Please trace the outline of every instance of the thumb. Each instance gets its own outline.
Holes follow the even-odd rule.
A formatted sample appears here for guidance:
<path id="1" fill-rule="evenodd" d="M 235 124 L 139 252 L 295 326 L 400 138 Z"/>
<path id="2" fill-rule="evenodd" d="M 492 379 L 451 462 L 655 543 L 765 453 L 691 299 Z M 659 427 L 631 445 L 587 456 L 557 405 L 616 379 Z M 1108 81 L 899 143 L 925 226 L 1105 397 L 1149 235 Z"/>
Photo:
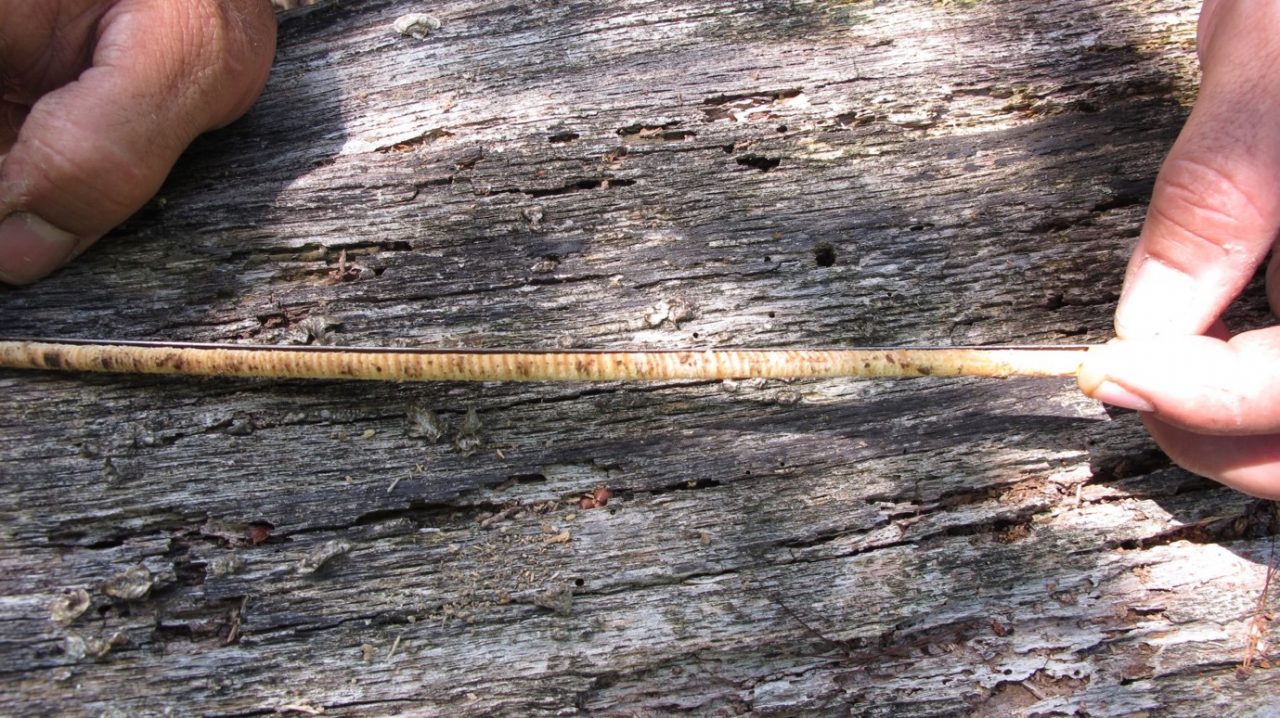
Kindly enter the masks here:
<path id="1" fill-rule="evenodd" d="M 1120 337 L 1202 333 L 1239 293 L 1258 267 L 1280 228 L 1280 127 L 1274 120 L 1280 113 L 1280 43 L 1280 3 L 1220 3 L 1202 23 L 1201 52 L 1204 70 L 1200 95 L 1188 120 L 1159 173 L 1142 233 L 1130 264 L 1116 315 L 1116 331 Z"/>
<path id="2" fill-rule="evenodd" d="M 1119 340 L 1090 350 L 1077 375 L 1083 393 L 1104 402 L 1137 410 L 1173 426 L 1201 434 L 1221 436 L 1280 433 L 1280 352 L 1280 326 L 1238 334 L 1228 342 L 1204 336 L 1163 336 L 1144 339 Z"/>
<path id="3" fill-rule="evenodd" d="M 0 169 L 0 281 L 24 285 L 45 276 L 137 210 L 156 192 L 181 152 L 197 134 L 233 120 L 247 109 L 264 84 L 274 49 L 274 17 L 266 0 L 197 0 L 175 3 L 164 0 L 121 0 L 110 7 L 99 21 L 91 65 L 77 79 L 40 97 L 31 107 Z"/>

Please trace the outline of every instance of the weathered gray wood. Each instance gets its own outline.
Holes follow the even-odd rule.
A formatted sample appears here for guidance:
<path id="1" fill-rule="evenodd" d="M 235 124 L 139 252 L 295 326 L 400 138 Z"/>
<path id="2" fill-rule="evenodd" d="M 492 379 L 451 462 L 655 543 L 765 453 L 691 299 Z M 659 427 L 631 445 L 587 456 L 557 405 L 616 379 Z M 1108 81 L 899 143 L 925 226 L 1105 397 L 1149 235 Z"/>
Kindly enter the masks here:
<path id="1" fill-rule="evenodd" d="M 1063 381 L 750 382 L 583 386 L 387 385 L 64 376 L 0 373 L 0 713 L 82 715 L 450 714 L 1260 715 L 1271 712 L 1280 679 L 1265 669 L 1239 679 L 1277 525 L 1272 507 L 1172 469 L 1129 415 L 1110 416 Z M 197 143 L 155 203 L 75 265 L 34 288 L 0 291 L 4 333 L 264 342 L 327 341 L 396 345 L 633 347 L 1102 341 L 1154 172 L 1194 94 L 1192 2 L 506 3 L 327 3 L 286 14 L 275 77 L 250 117 Z M 425 10 L 444 22 L 423 40 L 395 32 L 395 19 Z M 470 408 L 481 420 L 479 449 L 462 451 L 453 440 Z M 426 409 L 445 422 L 445 436 L 431 444 Z M 604 507 L 583 499 L 603 485 L 613 494 Z"/>

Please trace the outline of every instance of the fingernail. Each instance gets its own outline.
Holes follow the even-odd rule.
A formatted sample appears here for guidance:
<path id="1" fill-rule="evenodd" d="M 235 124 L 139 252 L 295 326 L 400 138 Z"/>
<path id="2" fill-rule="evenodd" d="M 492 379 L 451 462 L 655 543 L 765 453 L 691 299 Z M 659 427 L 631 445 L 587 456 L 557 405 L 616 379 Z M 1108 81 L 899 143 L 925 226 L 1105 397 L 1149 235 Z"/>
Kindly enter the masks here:
<path id="1" fill-rule="evenodd" d="M 1192 277 L 1169 266 L 1161 261 L 1148 257 L 1140 265 L 1126 283 L 1116 311 L 1115 323 L 1117 334 L 1125 338 L 1147 337 L 1163 334 L 1180 334 L 1195 333 L 1202 329 L 1198 324 L 1203 320 L 1193 304 L 1197 296 L 1197 281 Z"/>
<path id="2" fill-rule="evenodd" d="M 1105 345 L 1093 347 L 1088 351 L 1077 375 L 1079 386 L 1086 395 L 1107 404 L 1138 411 L 1149 412 L 1156 410 L 1152 402 L 1116 381 L 1113 376 L 1126 376 L 1132 363 L 1133 343 L 1120 340 L 1113 340 Z"/>
<path id="3" fill-rule="evenodd" d="M 0 223 L 0 281 L 10 284 L 21 285 L 29 284 L 49 274 L 67 261 L 76 247 L 78 237 L 54 226 L 36 215 L 20 212 L 9 216 Z"/>
<path id="4" fill-rule="evenodd" d="M 1105 380 L 1092 391 L 1091 395 L 1094 399 L 1110 405 L 1142 412 L 1155 412 L 1155 407 L 1151 402 L 1114 382 Z"/>

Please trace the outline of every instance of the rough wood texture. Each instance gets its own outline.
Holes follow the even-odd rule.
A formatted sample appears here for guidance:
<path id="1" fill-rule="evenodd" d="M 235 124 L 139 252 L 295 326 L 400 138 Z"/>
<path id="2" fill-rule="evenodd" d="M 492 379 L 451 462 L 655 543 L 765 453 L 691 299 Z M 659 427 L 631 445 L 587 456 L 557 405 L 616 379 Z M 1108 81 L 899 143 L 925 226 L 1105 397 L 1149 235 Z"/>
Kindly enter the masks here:
<path id="1" fill-rule="evenodd" d="M 1270 627 L 1256 617 L 1277 521 L 1272 507 L 1170 468 L 1129 415 L 1110 416 L 1061 379 L 762 382 L 467 386 L 196 380 L 0 372 L 0 713 L 79 715 L 665 715 L 1240 715 L 1272 712 L 1280 673 L 1235 670 Z M 34 288 L 0 291 L 4 333 L 213 341 L 604 348 L 1102 341 L 1155 171 L 1194 96 L 1193 3 L 1181 0 L 1052 2 L 457 2 L 325 3 L 284 15 L 278 66 L 263 100 L 245 120 L 198 143 L 155 203 L 72 267 Z M 444 24 L 421 39 L 395 31 L 396 18 L 426 9 Z"/>

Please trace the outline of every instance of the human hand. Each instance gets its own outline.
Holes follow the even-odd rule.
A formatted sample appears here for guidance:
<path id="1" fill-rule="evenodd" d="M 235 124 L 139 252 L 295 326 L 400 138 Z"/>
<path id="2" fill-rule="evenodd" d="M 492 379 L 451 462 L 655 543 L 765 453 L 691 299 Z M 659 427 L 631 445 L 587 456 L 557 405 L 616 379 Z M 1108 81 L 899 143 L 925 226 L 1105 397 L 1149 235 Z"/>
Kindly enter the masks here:
<path id="1" fill-rule="evenodd" d="M 233 121 L 249 108 L 265 84 L 275 47 L 275 19 L 268 0 L 0 0 L 0 282 L 26 285 L 52 272 L 140 208 L 159 188 L 181 152 L 198 134 Z"/>
<path id="2" fill-rule="evenodd" d="M 1187 122 L 1158 175 L 1143 231 L 1129 265 L 1116 316 L 1117 341 L 1089 353 L 1078 379 L 1084 393 L 1108 403 L 1140 411 L 1146 428 L 1176 464 L 1254 495 L 1280 499 L 1280 326 L 1230 336 L 1218 318 L 1256 272 L 1280 231 L 1280 3 L 1206 0 L 1201 12 L 1198 41 L 1203 76 L 1199 97 Z M 1273 313 L 1280 314 L 1280 254 L 1266 267 L 1267 291 Z"/>

